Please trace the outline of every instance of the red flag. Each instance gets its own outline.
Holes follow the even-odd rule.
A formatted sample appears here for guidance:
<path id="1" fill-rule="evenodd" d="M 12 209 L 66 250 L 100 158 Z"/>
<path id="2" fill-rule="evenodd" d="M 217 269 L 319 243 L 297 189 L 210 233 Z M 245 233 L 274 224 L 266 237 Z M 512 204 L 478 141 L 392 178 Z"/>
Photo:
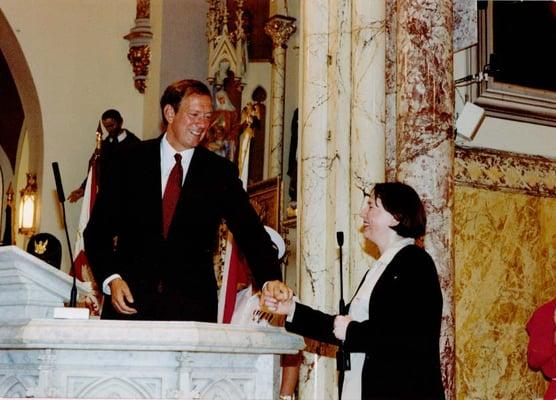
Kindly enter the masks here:
<path id="1" fill-rule="evenodd" d="M 222 284 L 220 291 L 220 295 L 218 313 L 218 323 L 230 323 L 235 307 L 238 288 L 249 285 L 250 281 L 249 271 L 247 262 L 234 240 L 232 234 L 228 232 L 228 238 L 226 250 L 226 259 L 224 265 Z"/>
<path id="2" fill-rule="evenodd" d="M 92 291 L 95 299 L 88 299 L 96 302 L 96 305 L 92 307 L 91 313 L 96 316 L 100 310 L 102 302 L 102 293 L 99 289 L 95 281 L 85 252 L 84 239 L 83 235 L 91 214 L 96 198 L 98 191 L 98 179 L 100 148 L 102 133 L 100 121 L 96 133 L 96 149 L 89 163 L 89 169 L 85 188 L 76 241 L 75 246 L 75 252 L 74 265 L 76 278 L 84 282 L 91 282 Z"/>

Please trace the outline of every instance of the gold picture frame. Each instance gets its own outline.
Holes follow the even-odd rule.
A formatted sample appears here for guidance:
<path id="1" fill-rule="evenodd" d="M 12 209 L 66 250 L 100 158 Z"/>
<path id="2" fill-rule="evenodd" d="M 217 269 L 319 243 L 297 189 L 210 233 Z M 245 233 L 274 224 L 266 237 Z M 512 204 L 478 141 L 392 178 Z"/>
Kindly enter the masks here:
<path id="1" fill-rule="evenodd" d="M 282 183 L 280 177 L 274 177 L 269 179 L 249 185 L 247 191 L 249 195 L 250 202 L 261 219 L 262 223 L 270 227 L 280 233 L 281 229 L 280 219 L 281 215 L 281 185 Z"/>

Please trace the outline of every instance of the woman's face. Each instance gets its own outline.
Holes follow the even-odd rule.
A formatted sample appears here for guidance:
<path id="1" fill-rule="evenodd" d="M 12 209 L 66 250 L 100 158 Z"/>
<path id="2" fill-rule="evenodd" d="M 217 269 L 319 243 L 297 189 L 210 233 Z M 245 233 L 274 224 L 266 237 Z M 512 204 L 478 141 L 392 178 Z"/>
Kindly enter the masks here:
<path id="1" fill-rule="evenodd" d="M 390 228 L 399 223 L 389 212 L 385 210 L 380 199 L 375 200 L 374 193 L 369 196 L 365 197 L 365 202 L 361 211 L 361 216 L 363 220 L 364 232 L 364 237 L 376 243 L 381 242 L 381 239 L 385 238 L 393 232 Z"/>

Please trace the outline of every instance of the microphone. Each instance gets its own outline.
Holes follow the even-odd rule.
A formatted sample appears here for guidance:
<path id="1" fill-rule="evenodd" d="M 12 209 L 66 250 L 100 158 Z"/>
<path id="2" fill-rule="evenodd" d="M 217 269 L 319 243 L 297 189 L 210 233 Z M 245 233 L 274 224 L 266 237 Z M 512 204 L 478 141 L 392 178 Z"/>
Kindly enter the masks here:
<path id="1" fill-rule="evenodd" d="M 346 313 L 346 309 L 344 300 L 343 295 L 343 269 L 342 252 L 342 248 L 344 241 L 344 232 L 340 231 L 336 233 L 336 237 L 339 248 L 339 252 L 340 274 L 340 294 L 339 311 L 342 316 Z"/>
<path id="2" fill-rule="evenodd" d="M 65 207 L 65 197 L 63 189 L 59 167 L 57 162 L 53 162 L 52 167 L 55 180 L 56 188 L 59 201 L 62 207 L 63 220 L 63 224 L 67 241 L 70 258 L 71 266 L 71 270 L 73 277 L 73 281 L 70 296 L 70 300 L 69 307 L 76 307 L 77 294 L 76 273 L 75 268 L 69 235 L 67 227 Z"/>
<path id="3" fill-rule="evenodd" d="M 65 201 L 65 197 L 62 184 L 61 177 L 58 164 L 57 162 L 53 162 L 52 165 L 55 181 L 57 193 L 59 201 L 62 205 Z"/>
<path id="4" fill-rule="evenodd" d="M 340 231 L 336 233 L 337 242 L 339 247 L 340 247 L 340 255 L 341 253 L 342 248 L 344 241 L 344 233 L 341 231 Z"/>
<path id="5" fill-rule="evenodd" d="M 342 341 L 338 348 L 336 355 L 336 359 L 337 369 L 339 373 L 338 380 L 338 398 L 341 400 L 342 396 L 342 390 L 345 371 L 349 371 L 351 369 L 350 364 L 350 353 L 344 350 L 343 341 Z M 342 248 L 344 241 L 344 233 L 340 231 L 336 233 L 336 237 L 339 248 L 340 279 L 340 289 L 339 312 L 340 315 L 345 315 L 347 311 L 343 296 L 343 271 Z"/>

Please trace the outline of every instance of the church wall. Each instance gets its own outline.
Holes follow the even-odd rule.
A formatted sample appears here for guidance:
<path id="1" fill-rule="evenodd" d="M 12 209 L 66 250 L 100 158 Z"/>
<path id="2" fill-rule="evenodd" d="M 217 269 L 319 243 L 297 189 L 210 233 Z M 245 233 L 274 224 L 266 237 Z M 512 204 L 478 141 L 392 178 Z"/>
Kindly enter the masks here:
<path id="1" fill-rule="evenodd" d="M 512 153 L 459 148 L 457 152 L 454 222 L 456 330 L 456 378 L 458 399 L 530 399 L 542 397 L 546 384 L 540 373 L 531 371 L 527 365 L 527 335 L 524 327 L 534 308 L 556 296 L 556 167 L 556 161 Z"/>
<path id="2" fill-rule="evenodd" d="M 454 215 L 456 334 L 456 384 L 457 398 L 481 399 L 508 398 L 530 399 L 542 397 L 546 383 L 541 374 L 528 368 L 526 352 L 528 337 L 524 326 L 535 308 L 556 295 L 556 175 L 556 128 L 552 127 L 496 118 L 486 117 L 472 142 L 457 138 L 455 143 L 467 147 L 456 151 Z M 475 66 L 473 48 L 454 54 L 455 79 L 474 73 Z M 456 88 L 456 112 L 461 112 L 464 101 L 470 97 L 474 86 Z"/>
<path id="3" fill-rule="evenodd" d="M 108 108 L 118 108 L 122 113 L 125 127 L 142 137 L 143 99 L 133 85 L 131 65 L 127 59 L 128 43 L 123 37 L 134 24 L 136 0 L 119 0 L 115 2 L 100 2 L 92 0 L 81 0 L 77 8 L 74 0 L 34 0 L 28 3 L 17 0 L 0 0 L 0 6 L 17 38 L 27 61 L 38 94 L 44 135 L 43 139 L 44 149 L 43 176 L 38 178 L 42 186 L 40 231 L 52 232 L 63 244 L 63 269 L 69 268 L 66 242 L 58 209 L 51 164 L 54 160 L 59 162 L 66 195 L 79 185 L 85 177 L 89 157 L 94 147 L 95 133 L 101 113 Z M 81 202 L 66 205 L 70 239 L 74 240 L 81 206 Z"/>
<path id="4" fill-rule="evenodd" d="M 208 9 L 208 2 L 195 0 L 163 0 L 163 13 L 162 36 L 160 84 L 162 92 L 172 82 L 186 78 L 196 79 L 207 83 L 208 73 L 208 44 L 206 38 L 206 20 Z"/>

